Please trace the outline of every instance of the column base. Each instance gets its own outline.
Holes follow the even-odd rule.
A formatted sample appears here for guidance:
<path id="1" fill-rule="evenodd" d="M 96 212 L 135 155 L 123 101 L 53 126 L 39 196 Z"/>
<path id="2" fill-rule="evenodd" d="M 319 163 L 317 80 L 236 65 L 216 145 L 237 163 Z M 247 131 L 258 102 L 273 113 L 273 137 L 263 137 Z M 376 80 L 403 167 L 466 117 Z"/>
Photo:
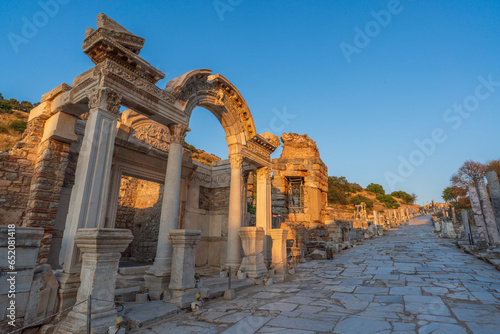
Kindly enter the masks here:
<path id="1" fill-rule="evenodd" d="M 262 253 L 260 253 L 256 255 L 245 256 L 241 264 L 241 267 L 244 267 L 247 274 L 249 278 L 260 278 L 265 276 L 269 272 L 264 264 L 264 261 Z"/>
<path id="2" fill-rule="evenodd" d="M 63 322 L 62 322 L 57 331 L 57 334 L 76 334 L 87 333 L 87 314 L 83 314 L 75 311 L 71 311 Z M 117 311 L 114 309 L 111 310 L 97 313 L 92 313 L 91 318 L 91 333 L 100 334 L 107 334 L 109 327 L 115 325 L 115 319 L 117 316 Z"/>
<path id="3" fill-rule="evenodd" d="M 170 274 L 165 276 L 157 276 L 149 272 L 147 272 L 144 276 L 146 286 L 149 290 L 149 295 L 152 300 L 161 300 L 161 296 L 168 288 L 170 281 Z"/>
<path id="4" fill-rule="evenodd" d="M 78 290 L 81 284 L 80 279 L 80 273 L 76 273 L 56 272 L 55 274 L 56 278 L 59 283 L 59 287 L 58 292 L 59 301 L 58 310 L 60 311 L 69 307 L 76 303 L 77 295 Z"/>
<path id="5" fill-rule="evenodd" d="M 175 305 L 182 309 L 190 308 L 192 302 L 196 301 L 195 294 L 199 293 L 199 289 L 195 288 L 184 290 L 174 290 L 168 289 L 165 293 L 163 300 L 164 302 Z"/>

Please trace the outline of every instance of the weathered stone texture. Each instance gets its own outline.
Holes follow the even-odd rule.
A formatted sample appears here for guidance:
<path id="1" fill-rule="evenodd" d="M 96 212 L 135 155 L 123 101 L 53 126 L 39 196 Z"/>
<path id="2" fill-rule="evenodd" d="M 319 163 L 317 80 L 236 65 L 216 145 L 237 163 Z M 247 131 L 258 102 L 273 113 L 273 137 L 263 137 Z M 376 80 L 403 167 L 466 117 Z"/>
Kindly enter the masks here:
<path id="1" fill-rule="evenodd" d="M 123 176 L 121 182 L 120 189 L 120 193 L 116 218 L 115 227 L 122 229 L 130 229 L 134 235 L 134 239 L 122 255 L 123 257 L 133 261 L 142 262 L 152 262 L 155 256 L 158 237 L 160 213 L 161 213 L 161 203 L 163 195 L 163 185 L 155 182 L 135 178 L 127 176 Z"/>

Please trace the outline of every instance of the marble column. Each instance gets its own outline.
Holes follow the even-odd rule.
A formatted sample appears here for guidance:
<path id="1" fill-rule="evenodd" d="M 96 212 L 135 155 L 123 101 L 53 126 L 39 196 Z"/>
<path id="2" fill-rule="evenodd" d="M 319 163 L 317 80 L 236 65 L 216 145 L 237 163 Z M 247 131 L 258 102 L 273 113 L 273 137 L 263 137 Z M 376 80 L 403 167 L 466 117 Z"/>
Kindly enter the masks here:
<path id="1" fill-rule="evenodd" d="M 493 210 L 489 197 L 487 189 L 483 177 L 476 179 L 475 182 L 477 187 L 484 218 L 487 231 L 490 237 L 492 244 L 500 243 L 500 237 L 496 222 L 495 216 Z"/>
<path id="2" fill-rule="evenodd" d="M 288 233 L 288 229 L 271 229 L 269 232 L 270 236 L 272 239 L 272 263 L 276 272 L 276 274 L 280 280 L 284 280 L 288 272 L 288 264 L 287 257 L 286 242 Z"/>
<path id="3" fill-rule="evenodd" d="M 452 207 L 452 218 L 453 224 L 456 224 L 457 222 L 456 214 L 455 209 L 456 208 Z"/>
<path id="4" fill-rule="evenodd" d="M 491 170 L 486 172 L 486 178 L 488 182 L 489 192 L 490 192 L 492 205 L 496 219 L 497 228 L 500 232 L 500 185 L 497 174 L 495 170 Z"/>
<path id="5" fill-rule="evenodd" d="M 104 226 L 112 161 L 116 134 L 116 130 L 121 98 L 117 93 L 109 88 L 96 88 L 90 92 L 89 101 L 90 111 L 86 126 L 82 145 L 79 154 L 75 177 L 75 183 L 71 192 L 70 203 L 63 236 L 59 258 L 63 271 L 57 275 L 60 286 L 59 294 L 60 308 L 65 308 L 75 303 L 76 293 L 80 284 L 80 273 L 79 252 L 75 244 L 74 237 L 80 228 L 98 228 Z"/>
<path id="6" fill-rule="evenodd" d="M 242 225 L 242 203 L 241 199 L 242 195 L 242 166 L 243 158 L 239 155 L 234 154 L 230 156 L 231 172 L 229 208 L 228 225 L 227 255 L 226 266 L 230 266 L 234 269 L 238 268 L 241 263 L 241 240 L 239 236 L 239 231 Z"/>
<path id="7" fill-rule="evenodd" d="M 375 210 L 373 210 L 373 220 L 375 225 L 380 225 L 379 219 L 378 216 L 378 212 Z"/>
<path id="8" fill-rule="evenodd" d="M 244 257 L 241 263 L 241 267 L 244 267 L 249 278 L 257 279 L 265 276 L 267 272 L 267 269 L 264 263 L 263 248 L 264 230 L 260 227 L 242 227 L 239 232 L 242 242 L 244 253 Z"/>
<path id="9" fill-rule="evenodd" d="M 256 226 L 264 229 L 265 236 L 264 237 L 264 260 L 266 264 L 270 264 L 272 260 L 271 243 L 271 237 L 269 233 L 272 229 L 272 211 L 271 188 L 271 174 L 269 168 L 264 167 L 257 170 L 257 196 L 256 219 Z"/>
<path id="10" fill-rule="evenodd" d="M 174 304 L 181 308 L 189 307 L 191 303 L 195 301 L 195 295 L 198 291 L 195 287 L 195 263 L 196 247 L 201 238 L 201 231 L 197 230 L 173 230 L 168 234 L 168 238 L 173 248 L 172 259 L 172 269 L 168 293 L 164 296 L 164 301 Z"/>
<path id="11" fill-rule="evenodd" d="M 171 140 L 169 150 L 161 211 L 158 242 L 156 255 L 153 266 L 147 272 L 145 276 L 146 285 L 149 289 L 150 298 L 154 300 L 159 300 L 161 295 L 167 288 L 170 280 L 173 248 L 168 236 L 169 233 L 178 228 L 180 200 L 181 170 L 182 168 L 182 149 L 187 127 L 180 124 L 175 124 L 168 127 L 171 133 Z"/>
<path id="12" fill-rule="evenodd" d="M 477 230 L 479 238 L 489 244 L 491 243 L 489 236 L 486 229 L 484 218 L 482 212 L 480 201 L 478 193 L 474 184 L 469 184 L 469 196 L 471 204 L 475 225 L 477 226 Z"/>
<path id="13" fill-rule="evenodd" d="M 114 324 L 117 313 L 114 302 L 117 270 L 121 254 L 127 247 L 133 239 L 132 231 L 125 229 L 105 229 L 93 228 L 91 229 L 79 229 L 74 238 L 75 242 L 82 254 L 81 284 L 78 290 L 76 303 L 87 300 L 90 294 L 93 298 L 91 306 L 92 333 L 107 333 L 108 328 Z M 86 330 L 87 320 L 88 303 L 85 302 L 74 307 L 60 326 L 57 333 L 80 333 Z"/>

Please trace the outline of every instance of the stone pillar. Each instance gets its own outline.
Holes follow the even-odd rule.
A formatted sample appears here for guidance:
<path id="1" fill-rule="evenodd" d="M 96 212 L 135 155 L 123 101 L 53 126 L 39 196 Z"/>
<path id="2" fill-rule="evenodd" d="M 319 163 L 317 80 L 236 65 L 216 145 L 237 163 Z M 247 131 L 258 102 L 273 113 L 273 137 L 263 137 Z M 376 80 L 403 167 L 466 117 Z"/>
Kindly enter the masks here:
<path id="1" fill-rule="evenodd" d="M 373 210 L 373 220 L 375 225 L 380 225 L 378 214 L 379 213 L 375 210 Z"/>
<path id="2" fill-rule="evenodd" d="M 196 247 L 201 238 L 201 231 L 197 230 L 171 230 L 167 236 L 173 248 L 172 267 L 171 275 L 168 293 L 164 296 L 164 301 L 174 304 L 181 308 L 189 307 L 191 303 L 195 301 L 195 295 L 198 291 L 195 287 L 195 263 Z"/>
<path id="3" fill-rule="evenodd" d="M 167 288 L 170 280 L 172 261 L 172 245 L 168 237 L 169 233 L 178 228 L 180 200 L 181 170 L 182 166 L 182 148 L 187 128 L 186 126 L 179 124 L 169 126 L 172 135 L 170 144 L 165 181 L 160 220 L 159 233 L 156 256 L 153 265 L 147 272 L 145 276 L 146 285 L 149 289 L 150 297 L 154 300 L 159 300 L 161 295 Z"/>
<path id="4" fill-rule="evenodd" d="M 456 214 L 455 209 L 456 208 L 452 207 L 452 218 L 453 224 L 456 224 L 457 222 Z"/>
<path id="5" fill-rule="evenodd" d="M 230 191 L 229 208 L 228 227 L 227 256 L 226 265 L 235 269 L 239 267 L 241 263 L 241 241 L 238 234 L 242 224 L 242 204 L 241 200 L 242 192 L 242 166 L 243 158 L 239 155 L 230 155 L 231 170 Z"/>
<path id="6" fill-rule="evenodd" d="M 65 308 L 74 304 L 79 284 L 80 267 L 78 250 L 75 244 L 74 237 L 80 228 L 99 228 L 104 226 L 104 219 L 106 211 L 111 167 L 121 98 L 118 94 L 109 88 L 97 88 L 92 90 L 89 99 L 90 114 L 86 126 L 82 145 L 80 151 L 75 176 L 75 183 L 72 190 L 69 209 L 63 236 L 59 260 L 63 269 L 62 273 L 57 275 L 60 286 L 59 294 L 60 298 L 60 308 Z"/>
<path id="7" fill-rule="evenodd" d="M 461 215 L 464 228 L 464 233 L 466 238 L 469 240 L 469 232 L 470 234 L 468 223 L 468 217 L 469 219 L 468 211 L 467 211 L 464 209 L 461 210 Z"/>
<path id="8" fill-rule="evenodd" d="M 342 238 L 342 225 L 340 221 L 333 221 L 329 222 L 326 222 L 327 226 L 329 241 L 331 241 L 335 243 L 340 243 Z"/>
<path id="9" fill-rule="evenodd" d="M 249 278 L 257 279 L 266 275 L 267 269 L 264 263 L 263 248 L 264 230 L 260 227 L 242 227 L 239 232 L 242 241 L 243 249 L 245 255 L 241 263 L 241 267 L 244 267 Z"/>
<path id="10" fill-rule="evenodd" d="M 500 237 L 492 207 L 486 186 L 482 177 L 475 180 L 476 185 L 477 187 L 484 218 L 487 231 L 491 241 L 492 245 L 500 243 Z"/>
<path id="11" fill-rule="evenodd" d="M 264 260 L 266 264 L 270 264 L 272 259 L 271 244 L 271 237 L 269 234 L 272 228 L 272 211 L 271 188 L 271 174 L 269 168 L 264 167 L 257 170 L 257 196 L 256 219 L 256 226 L 264 229 L 265 236 L 264 237 Z"/>
<path id="12" fill-rule="evenodd" d="M 133 239 L 132 231 L 125 229 L 105 229 L 94 228 L 90 229 L 79 229 L 74 239 L 76 244 L 82 253 L 82 267 L 80 279 L 82 283 L 79 288 L 76 302 L 85 301 L 90 294 L 93 298 L 91 306 L 92 333 L 107 333 L 108 328 L 114 324 L 114 320 L 117 316 L 114 302 L 117 270 L 121 254 L 127 247 Z M 85 302 L 74 307 L 60 326 L 57 333 L 63 334 L 72 333 L 81 333 L 86 329 L 88 304 Z"/>
<path id="13" fill-rule="evenodd" d="M 270 236 L 272 239 L 272 263 L 276 272 L 276 274 L 280 280 L 284 280 L 288 272 L 288 264 L 287 257 L 286 242 L 288 233 L 288 229 L 273 229 L 269 231 Z"/>
<path id="14" fill-rule="evenodd" d="M 496 219 L 497 228 L 500 232 L 500 185 L 497 174 L 495 170 L 491 170 L 486 172 L 486 176 L 488 183 L 489 190 L 491 197 L 492 206 Z"/>
<path id="15" fill-rule="evenodd" d="M 485 222 L 483 216 L 479 197 L 476 188 L 474 184 L 469 184 L 469 196 L 470 200 L 475 224 L 477 228 L 478 235 L 480 239 L 490 244 L 490 239 L 486 229 Z"/>

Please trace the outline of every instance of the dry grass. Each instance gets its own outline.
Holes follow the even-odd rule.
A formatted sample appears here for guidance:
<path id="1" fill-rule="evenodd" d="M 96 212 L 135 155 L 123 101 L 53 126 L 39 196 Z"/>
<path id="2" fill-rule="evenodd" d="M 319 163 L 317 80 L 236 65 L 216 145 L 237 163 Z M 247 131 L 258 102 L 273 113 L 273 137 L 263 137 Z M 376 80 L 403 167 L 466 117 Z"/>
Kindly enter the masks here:
<path id="1" fill-rule="evenodd" d="M 22 120 L 27 121 L 29 114 L 24 112 L 16 111 L 12 114 L 2 113 L 0 115 L 0 152 L 11 148 L 22 138 L 22 133 L 16 131 L 12 129 L 7 129 L 10 123 L 15 120 Z"/>

